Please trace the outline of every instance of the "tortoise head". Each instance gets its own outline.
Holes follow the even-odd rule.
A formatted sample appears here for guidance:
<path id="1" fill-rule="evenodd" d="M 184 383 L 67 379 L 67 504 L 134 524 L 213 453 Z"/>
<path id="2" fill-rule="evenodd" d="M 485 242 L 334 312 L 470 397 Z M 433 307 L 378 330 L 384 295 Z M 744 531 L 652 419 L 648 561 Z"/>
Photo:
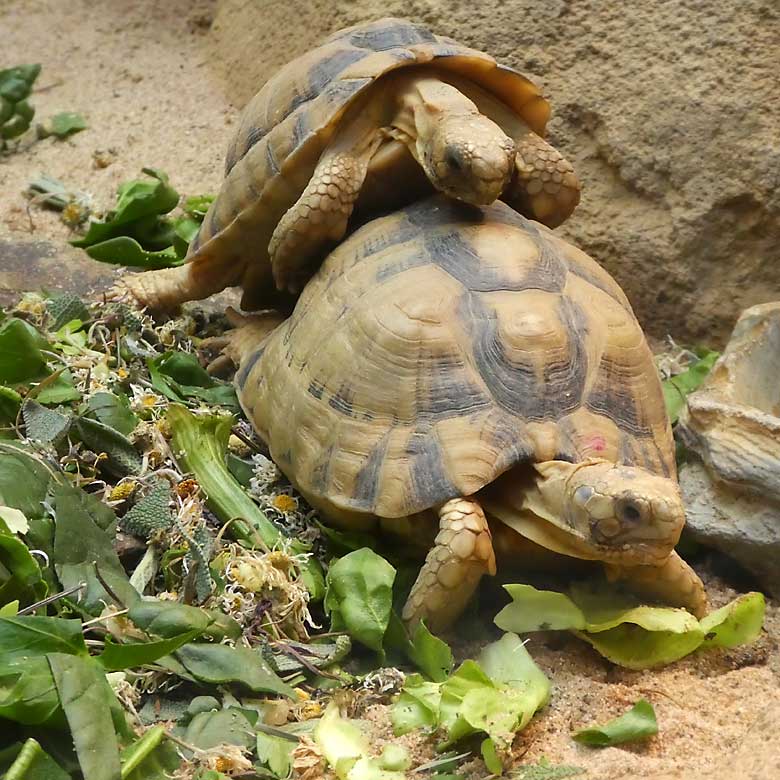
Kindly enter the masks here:
<path id="1" fill-rule="evenodd" d="M 509 182 L 514 170 L 515 144 L 501 129 L 497 124 L 481 114 L 463 114 L 456 112 L 450 114 L 442 114 L 429 136 L 418 138 L 418 157 L 427 176 L 435 188 L 448 196 L 475 205 L 489 205 L 499 198 Z"/>
<path id="2" fill-rule="evenodd" d="M 685 521 L 684 506 L 675 480 L 652 474 L 640 468 L 595 459 L 582 463 L 573 464 L 561 461 L 550 461 L 536 465 L 535 488 L 530 491 L 524 508 L 530 509 L 538 518 L 554 526 L 554 537 L 565 540 L 571 550 L 579 550 L 579 557 L 626 564 L 655 564 L 666 559 L 678 541 Z"/>

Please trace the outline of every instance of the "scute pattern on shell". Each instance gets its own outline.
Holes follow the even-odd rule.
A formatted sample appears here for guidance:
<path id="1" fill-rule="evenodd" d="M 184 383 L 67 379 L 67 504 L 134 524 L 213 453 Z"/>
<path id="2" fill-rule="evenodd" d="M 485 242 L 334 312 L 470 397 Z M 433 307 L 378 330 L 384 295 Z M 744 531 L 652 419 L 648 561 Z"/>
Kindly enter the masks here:
<path id="1" fill-rule="evenodd" d="M 668 476 L 675 473 L 673 445 L 657 374 L 645 338 L 620 287 L 591 258 L 501 203 L 480 210 L 436 196 L 362 227 L 331 254 L 303 292 L 294 312 L 243 365 L 237 379 L 241 401 L 276 460 L 305 494 L 338 509 L 393 518 L 420 512 L 456 496 L 474 494 L 512 466 L 531 461 L 602 457 Z"/>
<path id="2" fill-rule="evenodd" d="M 422 26 L 400 19 L 385 19 L 340 31 L 314 49 L 283 67 L 270 79 L 246 107 L 226 156 L 226 179 L 188 252 L 194 276 L 215 274 L 214 267 L 235 266 L 235 283 L 244 285 L 246 297 L 241 305 L 254 309 L 276 296 L 266 248 L 274 228 L 309 180 L 323 149 L 337 130 L 338 121 L 352 101 L 381 76 L 397 68 L 434 62 L 439 66 L 466 75 L 506 99 L 536 132 L 543 135 L 550 108 L 535 85 L 511 69 L 499 65 L 488 55 L 432 33 Z"/>

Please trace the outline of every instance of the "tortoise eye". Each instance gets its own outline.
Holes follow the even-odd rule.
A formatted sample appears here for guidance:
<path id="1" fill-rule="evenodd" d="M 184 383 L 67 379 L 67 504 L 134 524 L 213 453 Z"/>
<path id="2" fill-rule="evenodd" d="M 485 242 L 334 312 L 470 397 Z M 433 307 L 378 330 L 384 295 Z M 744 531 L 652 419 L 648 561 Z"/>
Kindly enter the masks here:
<path id="1" fill-rule="evenodd" d="M 636 501 L 629 499 L 623 499 L 618 503 L 617 510 L 618 517 L 624 522 L 630 524 L 635 524 L 641 520 L 643 515 L 641 505 Z"/>
<path id="2" fill-rule="evenodd" d="M 444 154 L 444 158 L 448 167 L 457 172 L 460 172 L 464 166 L 464 162 L 458 150 L 452 147 L 447 147 Z"/>

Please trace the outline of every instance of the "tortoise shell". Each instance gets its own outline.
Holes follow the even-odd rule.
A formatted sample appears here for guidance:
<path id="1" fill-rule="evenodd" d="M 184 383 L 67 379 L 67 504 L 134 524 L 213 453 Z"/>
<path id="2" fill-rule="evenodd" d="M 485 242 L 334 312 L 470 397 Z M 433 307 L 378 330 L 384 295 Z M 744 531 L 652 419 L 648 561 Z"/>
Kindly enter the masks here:
<path id="1" fill-rule="evenodd" d="M 532 82 L 510 68 L 498 64 L 488 55 L 432 33 L 422 26 L 401 19 L 384 19 L 339 31 L 312 50 L 281 68 L 246 106 L 226 158 L 226 179 L 189 250 L 192 274 L 210 274 L 209 265 L 227 263 L 236 265 L 236 282 L 244 287 L 243 309 L 255 309 L 276 301 L 277 297 L 266 247 L 279 220 L 299 197 L 347 107 L 383 75 L 399 68 L 429 64 L 466 77 L 498 96 L 538 134 L 543 135 L 550 111 L 549 105 Z"/>
<path id="2" fill-rule="evenodd" d="M 550 460 L 582 461 L 592 456 L 642 468 L 661 476 L 676 477 L 673 441 L 652 354 L 624 293 L 606 271 L 584 253 L 500 202 L 480 209 L 436 196 L 364 225 L 332 252 L 305 288 L 292 315 L 245 357 L 235 378 L 241 402 L 280 467 L 313 504 L 325 510 L 393 518 L 409 516 L 456 497 L 475 494 L 514 466 Z"/>

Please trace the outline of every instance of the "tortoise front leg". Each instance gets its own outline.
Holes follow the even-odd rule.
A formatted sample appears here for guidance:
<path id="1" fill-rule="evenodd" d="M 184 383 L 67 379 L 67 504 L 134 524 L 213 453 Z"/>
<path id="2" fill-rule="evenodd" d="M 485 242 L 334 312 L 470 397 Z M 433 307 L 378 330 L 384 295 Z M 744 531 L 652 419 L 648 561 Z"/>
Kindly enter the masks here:
<path id="1" fill-rule="evenodd" d="M 553 228 L 563 223 L 575 209 L 580 199 L 580 184 L 572 166 L 556 149 L 535 133 L 529 131 L 516 139 L 515 173 L 501 199 L 518 212 Z"/>
<path id="2" fill-rule="evenodd" d="M 704 585 L 696 573 L 675 551 L 661 566 L 626 566 L 605 564 L 605 571 L 608 579 L 625 581 L 626 585 L 638 594 L 669 605 L 684 608 L 700 619 L 707 613 L 708 602 Z"/>
<path id="3" fill-rule="evenodd" d="M 460 614 L 475 591 L 482 576 L 486 573 L 494 575 L 496 571 L 495 559 L 489 527 L 483 511 L 474 499 L 457 498 L 449 501 L 439 509 L 440 524 L 439 532 L 413 587 L 403 611 L 403 620 L 408 626 L 413 626 L 423 619 L 432 631 L 439 632 L 453 623 Z"/>
<path id="4" fill-rule="evenodd" d="M 368 171 L 370 161 L 385 136 L 370 115 L 338 130 L 337 138 L 323 153 L 308 184 L 297 201 L 279 221 L 269 243 L 268 250 L 277 289 L 298 293 L 312 274 L 316 262 L 337 242 L 345 235 L 348 222 Z"/>

